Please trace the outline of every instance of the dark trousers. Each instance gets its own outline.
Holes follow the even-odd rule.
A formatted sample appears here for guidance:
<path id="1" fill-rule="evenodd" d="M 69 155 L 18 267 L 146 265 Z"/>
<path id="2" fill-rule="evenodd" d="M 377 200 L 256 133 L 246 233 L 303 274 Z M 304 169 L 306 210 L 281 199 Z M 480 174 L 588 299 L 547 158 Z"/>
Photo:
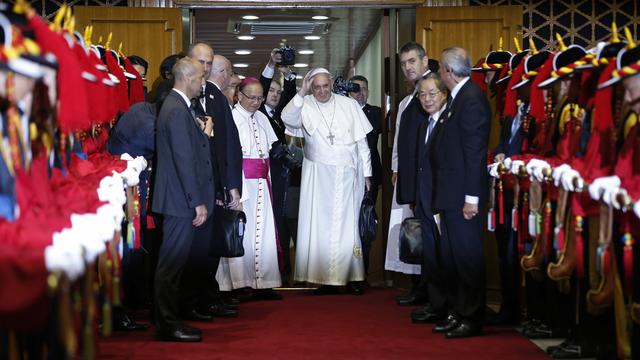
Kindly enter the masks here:
<path id="1" fill-rule="evenodd" d="M 517 238 L 518 233 L 512 230 L 512 224 L 513 192 L 504 191 L 504 224 L 499 224 L 499 212 L 496 216 L 496 225 L 495 234 L 497 245 L 502 299 L 502 303 L 500 311 L 506 315 L 515 317 L 519 315 L 519 305 L 518 296 L 520 277 L 520 266 L 518 258 Z"/>
<path id="2" fill-rule="evenodd" d="M 192 224 L 192 218 L 183 218 L 165 215 L 163 221 L 163 242 L 160 249 L 157 267 L 156 269 L 154 290 L 155 294 L 155 322 L 158 329 L 177 327 L 181 325 L 179 302 L 181 278 L 185 265 L 187 262 L 194 236 L 195 228 Z"/>
<path id="3" fill-rule="evenodd" d="M 209 255 L 209 250 L 213 235 L 213 216 L 209 216 L 203 225 L 195 228 L 194 237 L 190 250 L 188 260 L 185 266 L 181 282 L 181 307 L 186 310 L 195 309 L 205 309 L 209 307 L 216 296 L 217 291 L 215 281 L 215 276 L 219 262 L 219 258 L 215 258 Z"/>
<path id="4" fill-rule="evenodd" d="M 365 271 L 365 275 L 368 274 L 370 253 L 372 246 L 372 242 L 362 242 L 363 259 Z M 377 201 L 377 197 L 379 189 L 379 183 L 372 177 L 370 193 L 374 203 L 374 208 Z"/>
<path id="5" fill-rule="evenodd" d="M 285 278 L 289 276 L 291 267 L 289 252 L 289 244 L 290 234 L 285 213 L 290 174 L 288 170 L 277 160 L 270 158 L 271 181 L 272 191 L 272 201 L 274 217 L 284 263 L 282 276 Z"/>
<path id="6" fill-rule="evenodd" d="M 452 285 L 447 287 L 447 303 L 456 315 L 480 325 L 483 321 L 485 308 L 485 265 L 483 244 L 482 215 L 477 215 L 470 220 L 465 220 L 461 209 L 447 210 L 441 212 L 441 223 L 442 235 L 441 247 L 446 283 Z M 477 214 L 484 214 L 481 206 Z"/>
<path id="7" fill-rule="evenodd" d="M 420 207 L 416 207 L 416 215 L 421 219 L 423 244 L 424 260 L 421 271 L 420 281 L 415 290 L 418 294 L 427 296 L 430 304 L 436 312 L 443 313 L 447 311 L 446 283 L 443 260 L 441 250 L 441 239 L 434 219 L 432 214 L 424 214 Z"/>

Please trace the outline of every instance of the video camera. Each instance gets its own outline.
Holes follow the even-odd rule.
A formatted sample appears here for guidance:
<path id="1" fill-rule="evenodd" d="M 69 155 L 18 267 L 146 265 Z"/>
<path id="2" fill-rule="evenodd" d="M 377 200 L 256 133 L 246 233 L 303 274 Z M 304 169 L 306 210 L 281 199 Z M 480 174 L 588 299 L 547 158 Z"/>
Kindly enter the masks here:
<path id="1" fill-rule="evenodd" d="M 276 65 L 283 66 L 287 66 L 294 65 L 295 63 L 295 52 L 296 54 L 295 48 L 288 46 L 290 45 L 285 45 L 278 50 L 277 53 L 281 55 L 281 61 Z"/>
<path id="2" fill-rule="evenodd" d="M 342 76 L 338 76 L 334 81 L 333 88 L 333 92 L 347 97 L 349 92 L 360 92 L 360 87 L 358 84 L 346 79 Z"/>

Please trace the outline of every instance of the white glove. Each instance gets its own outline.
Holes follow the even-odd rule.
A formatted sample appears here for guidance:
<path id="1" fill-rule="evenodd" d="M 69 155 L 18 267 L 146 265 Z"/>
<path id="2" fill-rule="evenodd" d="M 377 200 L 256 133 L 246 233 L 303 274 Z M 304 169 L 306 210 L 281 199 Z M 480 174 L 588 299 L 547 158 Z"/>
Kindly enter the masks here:
<path id="1" fill-rule="evenodd" d="M 503 163 L 506 169 L 511 169 L 512 163 L 512 161 L 510 157 L 506 157 L 503 161 Z"/>
<path id="2" fill-rule="evenodd" d="M 84 273 L 85 265 L 82 253 L 82 248 L 79 244 L 68 241 L 60 241 L 55 245 L 50 245 L 46 247 L 44 252 L 45 264 L 46 269 L 50 272 L 57 271 L 63 271 L 72 282 Z M 54 238 L 60 233 L 54 233 Z"/>
<path id="3" fill-rule="evenodd" d="M 554 180 L 554 184 L 556 187 L 560 186 L 560 180 L 564 172 L 571 169 L 570 165 L 565 164 L 563 164 L 553 169 L 552 176 Z"/>
<path id="4" fill-rule="evenodd" d="M 548 162 L 538 159 L 531 159 L 526 167 L 527 172 L 530 176 L 535 178 L 539 182 L 543 182 L 545 178 L 542 171 L 546 168 L 551 168 Z"/>
<path id="5" fill-rule="evenodd" d="M 495 162 L 495 163 L 488 165 L 488 169 L 489 175 L 495 178 L 499 178 L 500 176 L 498 172 L 498 167 L 500 163 L 499 162 Z"/>
<path id="6" fill-rule="evenodd" d="M 589 192 L 592 199 L 597 201 L 600 200 L 603 195 L 604 191 L 608 190 L 617 189 L 621 184 L 621 179 L 617 176 L 609 176 L 605 177 L 596 178 L 589 186 Z"/>
<path id="7" fill-rule="evenodd" d="M 634 204 L 633 209 L 633 210 L 637 217 L 640 218 L 640 201 L 638 201 Z"/>
<path id="8" fill-rule="evenodd" d="M 568 169 L 567 171 L 563 172 L 562 176 L 560 180 L 561 180 L 562 187 L 567 191 L 571 191 L 572 192 L 576 190 L 576 188 L 574 185 L 574 179 L 578 179 L 579 185 L 582 180 L 579 173 L 576 170 L 572 169 Z"/>
<path id="9" fill-rule="evenodd" d="M 511 160 L 511 165 L 510 169 L 511 173 L 517 176 L 519 173 L 520 167 L 525 165 L 524 161 L 520 160 L 513 160 L 512 162 Z"/>

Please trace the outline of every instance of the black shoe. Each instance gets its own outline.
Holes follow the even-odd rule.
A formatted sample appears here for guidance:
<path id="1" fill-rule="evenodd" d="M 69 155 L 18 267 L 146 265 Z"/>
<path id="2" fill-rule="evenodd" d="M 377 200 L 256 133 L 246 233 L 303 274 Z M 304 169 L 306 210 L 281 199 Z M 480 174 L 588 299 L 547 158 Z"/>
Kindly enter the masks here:
<path id="1" fill-rule="evenodd" d="M 253 291 L 253 297 L 254 299 L 263 300 L 282 300 L 282 295 L 281 295 L 272 289 L 257 289 Z"/>
<path id="2" fill-rule="evenodd" d="M 193 332 L 192 330 L 182 327 L 178 327 L 174 329 L 159 329 L 156 333 L 156 339 L 160 341 L 185 342 L 197 342 L 202 341 L 201 334 Z"/>
<path id="3" fill-rule="evenodd" d="M 567 331 L 562 329 L 553 329 L 544 323 L 536 327 L 530 327 L 522 332 L 525 336 L 531 339 L 544 339 L 561 338 L 567 336 Z"/>
<path id="4" fill-rule="evenodd" d="M 215 317 L 234 318 L 238 316 L 238 311 L 227 307 L 221 304 L 213 304 L 208 309 L 211 314 Z"/>
<path id="5" fill-rule="evenodd" d="M 542 321 L 538 319 L 533 318 L 525 324 L 523 326 L 522 332 L 523 334 L 527 332 L 532 330 L 532 329 L 542 325 Z"/>
<path id="6" fill-rule="evenodd" d="M 332 295 L 339 294 L 339 289 L 337 286 L 327 285 L 321 285 L 321 286 L 313 291 L 313 295 Z"/>
<path id="7" fill-rule="evenodd" d="M 119 319 L 114 319 L 113 329 L 117 331 L 145 331 L 150 327 L 146 324 L 142 324 L 134 322 L 130 317 L 125 314 L 124 316 L 117 318 Z"/>
<path id="8" fill-rule="evenodd" d="M 552 345 L 547 347 L 546 350 L 547 354 L 551 355 L 554 352 L 564 347 L 571 345 L 573 345 L 573 340 L 570 338 L 563 341 L 563 342 L 557 345 Z"/>
<path id="9" fill-rule="evenodd" d="M 193 308 L 193 309 L 185 311 L 183 315 L 183 316 L 185 320 L 196 321 L 208 322 L 212 320 L 213 316 L 210 312 L 206 311 L 200 310 Z"/>
<path id="10" fill-rule="evenodd" d="M 353 281 L 347 284 L 347 289 L 350 294 L 355 295 L 362 295 L 364 292 L 364 286 L 361 282 L 357 282 Z"/>
<path id="11" fill-rule="evenodd" d="M 436 323 L 435 327 L 432 329 L 432 333 L 446 333 L 456 328 L 460 325 L 460 321 L 458 317 L 454 315 L 448 315 L 445 319 L 440 321 Z"/>
<path id="12" fill-rule="evenodd" d="M 572 344 L 558 349 L 554 351 L 551 355 L 554 359 L 571 359 L 588 358 L 592 358 L 596 356 L 596 351 L 591 347 Z"/>
<path id="13" fill-rule="evenodd" d="M 222 297 L 222 302 L 228 307 L 236 307 L 240 304 L 240 300 L 236 297 L 231 295 L 229 296 Z"/>
<path id="14" fill-rule="evenodd" d="M 445 315 L 441 313 L 436 311 L 430 306 L 424 306 L 424 307 L 416 309 L 412 311 L 411 318 L 413 323 L 434 323 L 444 319 Z"/>
<path id="15" fill-rule="evenodd" d="M 455 328 L 445 333 L 445 338 L 461 338 L 477 336 L 481 335 L 481 327 L 466 320 L 462 320 L 459 325 Z"/>
<path id="16" fill-rule="evenodd" d="M 199 335 L 202 335 L 202 333 L 201 329 L 193 327 L 190 326 L 185 323 L 182 323 L 180 327 L 186 332 Z"/>
<path id="17" fill-rule="evenodd" d="M 402 306 L 418 305 L 422 305 L 426 302 L 426 298 L 423 296 L 419 296 L 414 293 L 409 293 L 405 295 L 401 295 L 396 297 L 396 301 L 397 305 Z"/>

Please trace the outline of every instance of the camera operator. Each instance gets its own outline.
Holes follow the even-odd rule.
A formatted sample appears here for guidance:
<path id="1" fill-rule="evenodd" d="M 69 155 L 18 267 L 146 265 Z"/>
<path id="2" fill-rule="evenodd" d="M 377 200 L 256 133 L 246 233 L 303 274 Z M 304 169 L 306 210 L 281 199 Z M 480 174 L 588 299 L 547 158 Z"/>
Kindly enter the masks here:
<path id="1" fill-rule="evenodd" d="M 272 50 L 269 61 L 260 77 L 265 99 L 259 110 L 267 116 L 272 127 L 278 138 L 277 142 L 273 144 L 270 154 L 270 165 L 273 195 L 273 210 L 283 255 L 284 265 L 282 276 L 283 286 L 287 286 L 289 276 L 291 271 L 289 251 L 290 237 L 296 233 L 289 228 L 285 214 L 287 194 L 292 171 L 299 171 L 301 164 L 295 160 L 288 148 L 285 133 L 285 127 L 281 118 L 282 109 L 295 95 L 296 91 L 295 74 L 286 66 L 278 66 L 282 61 L 282 54 L 278 48 Z M 274 78 L 276 65 L 284 78 L 284 86 Z"/>

